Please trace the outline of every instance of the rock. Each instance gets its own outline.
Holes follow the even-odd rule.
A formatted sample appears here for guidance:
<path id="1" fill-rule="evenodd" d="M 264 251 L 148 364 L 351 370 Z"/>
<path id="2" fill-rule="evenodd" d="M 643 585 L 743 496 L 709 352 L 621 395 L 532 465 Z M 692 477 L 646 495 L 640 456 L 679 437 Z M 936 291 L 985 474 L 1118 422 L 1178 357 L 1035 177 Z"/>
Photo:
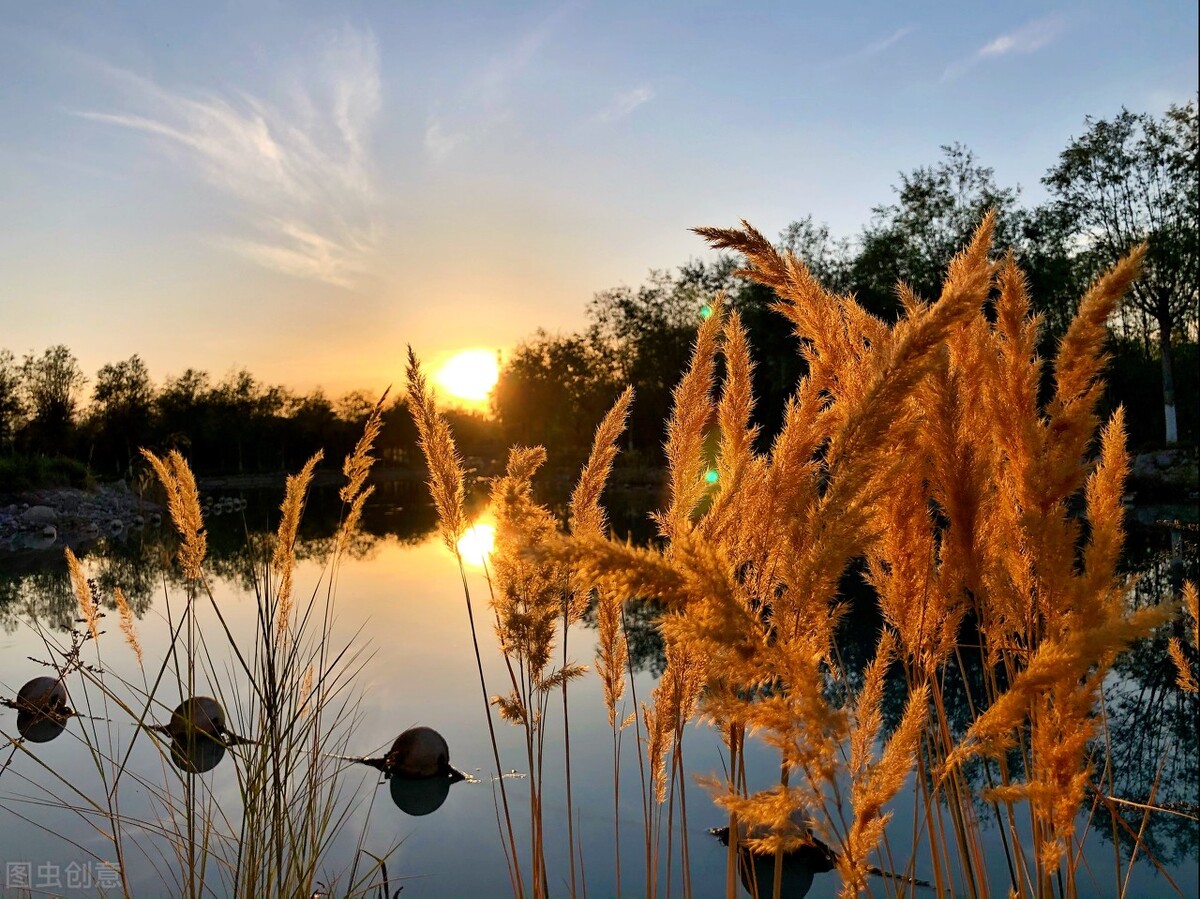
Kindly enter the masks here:
<path id="1" fill-rule="evenodd" d="M 53 525 L 57 523 L 59 517 L 56 510 L 46 505 L 34 505 L 24 510 L 21 514 L 21 518 L 24 523 L 35 526 Z"/>

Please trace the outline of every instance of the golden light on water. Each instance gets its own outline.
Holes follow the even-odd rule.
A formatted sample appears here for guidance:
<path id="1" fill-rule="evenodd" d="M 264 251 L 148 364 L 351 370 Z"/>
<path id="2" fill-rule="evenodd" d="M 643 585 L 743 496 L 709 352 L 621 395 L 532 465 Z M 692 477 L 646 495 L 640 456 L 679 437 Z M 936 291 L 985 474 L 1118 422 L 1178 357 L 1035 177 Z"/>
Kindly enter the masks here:
<path id="1" fill-rule="evenodd" d="M 499 366 L 495 352 L 485 349 L 470 349 L 458 353 L 450 357 L 438 369 L 434 377 L 437 385 L 451 396 L 461 400 L 477 403 L 485 401 L 498 380 Z"/>
<path id="2" fill-rule="evenodd" d="M 491 523 L 483 522 L 478 522 L 467 529 L 457 543 L 457 547 L 464 563 L 478 567 L 482 567 L 493 549 L 495 537 L 495 527 Z"/>

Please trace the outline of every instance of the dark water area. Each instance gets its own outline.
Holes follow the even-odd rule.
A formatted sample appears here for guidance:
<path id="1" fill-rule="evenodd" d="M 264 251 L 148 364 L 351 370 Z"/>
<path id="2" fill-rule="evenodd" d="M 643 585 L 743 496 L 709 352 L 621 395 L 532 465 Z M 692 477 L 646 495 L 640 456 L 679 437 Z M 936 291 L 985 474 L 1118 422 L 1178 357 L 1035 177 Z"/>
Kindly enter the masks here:
<path id="1" fill-rule="evenodd" d="M 361 827 L 405 837 L 389 868 L 416 876 L 403 895 L 440 896 L 500 894 L 507 888 L 490 791 L 477 782 L 490 767 L 472 658 L 466 644 L 456 572 L 436 535 L 436 514 L 419 479 L 379 482 L 339 578 L 339 614 L 356 622 L 367 615 L 364 637 L 381 652 L 363 672 L 368 698 L 361 753 L 382 752 L 406 726 L 437 722 L 467 778 L 463 783 L 391 780 L 384 787 L 368 773 L 361 789 L 381 795 Z M 1139 834 L 1141 896 L 1174 894 L 1146 857 L 1150 854 L 1190 896 L 1195 892 L 1200 833 L 1195 818 L 1200 781 L 1197 700 L 1177 689 L 1164 633 L 1136 645 L 1118 660 L 1104 686 L 1105 735 L 1113 767 L 1094 778 L 1112 796 L 1130 803 L 1092 816 L 1089 844 L 1096 866 L 1110 865 L 1115 843 L 1127 859 Z M 43 672 L 28 657 L 44 657 L 33 624 L 61 634 L 77 623 L 78 610 L 59 545 L 41 550 L 0 553 L 0 697 L 14 697 L 23 680 Z M 278 525 L 281 492 L 278 488 L 230 489 L 211 490 L 207 567 L 222 602 L 241 616 L 250 615 L 245 599 L 261 581 L 268 534 Z M 121 587 L 144 630 L 159 626 L 165 596 L 182 595 L 182 580 L 171 558 L 177 542 L 168 522 L 78 543 L 73 548 L 104 596 Z M 1122 570 L 1131 577 L 1130 602 L 1146 606 L 1176 593 L 1183 578 L 1198 578 L 1195 513 L 1184 506 L 1132 509 Z M 587 812 L 579 825 L 594 854 L 589 860 L 589 886 L 596 896 L 612 892 L 611 803 L 603 708 L 590 675 L 572 712 L 572 732 L 579 741 L 575 775 Z M 20 816 L 54 829 L 73 815 L 21 802 L 28 785 L 11 774 L 0 778 L 0 860 L 48 859 L 63 867 L 79 857 L 68 842 L 54 850 Z M 848 683 L 829 687 L 831 694 L 857 688 L 863 668 L 873 656 L 881 623 L 874 597 L 857 570 L 844 576 L 841 591 L 850 605 L 837 640 Z M 343 509 L 335 489 L 313 490 L 296 544 L 300 570 L 315 573 L 329 553 Z M 638 697 L 646 699 L 665 663 L 653 604 L 630 604 L 626 621 Z M 985 678 L 967 623 L 957 668 L 948 672 L 944 686 L 951 729 L 965 732 Z M 606 495 L 613 531 L 642 543 L 654 537 L 645 513 L 659 504 L 658 488 L 644 485 Z M 723 850 L 701 842 L 703 827 L 722 822 L 704 790 L 693 784 L 687 788 L 697 824 L 695 874 L 723 889 Z M 624 855 L 637 859 L 641 827 L 635 762 L 631 754 L 622 781 Z M 689 758 L 699 774 L 719 769 L 719 738 L 700 726 L 687 736 Z M 883 709 L 885 733 L 898 724 L 908 695 L 901 676 L 888 681 Z M 592 614 L 570 636 L 578 661 L 590 664 L 595 637 Z M 777 762 L 764 748 L 750 752 L 751 785 L 778 775 Z M 488 846 L 470 872 L 462 871 L 450 839 Z M 996 775 L 995 767 L 976 762 L 966 771 L 977 796 Z M 218 755 L 210 775 L 235 802 L 229 764 Z M 818 875 L 810 896 L 837 895 L 837 875 Z M 152 868 L 137 871 L 138 895 L 156 895 Z M 61 765 L 70 763 L 70 745 L 63 737 L 46 749 Z M 486 493 L 481 484 L 470 496 L 472 515 L 486 516 Z M 349 829 L 334 849 L 343 865 L 354 855 Z M 487 633 L 489 678 L 500 678 L 495 643 Z M 501 753 L 517 767 L 522 753 L 509 733 Z M 564 518 L 568 490 L 556 490 L 548 505 Z M 565 812 L 559 796 L 551 795 L 547 815 L 554 820 Z M 419 687 L 397 691 L 380 688 L 396 678 Z M 989 822 L 992 808 L 976 798 L 976 815 Z M 14 723 L 0 707 L 0 732 L 10 734 Z M 635 870 L 625 888 L 635 896 L 640 876 Z M 1181 813 L 1147 812 L 1140 805 L 1152 805 Z M 896 821 L 912 815 L 899 800 Z M 1020 758 L 1012 758 L 1009 766 L 1019 778 Z M 163 644 L 147 638 L 147 653 Z"/>

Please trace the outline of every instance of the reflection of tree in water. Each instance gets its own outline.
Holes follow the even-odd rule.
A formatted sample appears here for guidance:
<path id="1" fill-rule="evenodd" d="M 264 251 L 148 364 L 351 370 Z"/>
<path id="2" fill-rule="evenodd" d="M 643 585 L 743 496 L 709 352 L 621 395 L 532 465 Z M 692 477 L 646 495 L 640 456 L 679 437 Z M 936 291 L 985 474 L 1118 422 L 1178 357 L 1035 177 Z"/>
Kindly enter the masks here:
<path id="1" fill-rule="evenodd" d="M 162 593 L 183 591 L 184 584 L 174 561 L 179 538 L 168 521 L 160 528 L 128 533 L 116 538 L 103 538 L 75 551 L 101 590 L 108 608 L 113 608 L 113 590 L 120 586 L 136 616 L 141 617 Z M 206 524 L 208 551 L 204 568 L 212 579 L 228 583 L 249 594 L 261 587 L 271 555 L 271 536 L 278 525 L 281 490 L 246 491 L 247 508 L 244 514 L 207 515 Z M 37 619 L 55 629 L 69 628 L 79 613 L 61 550 L 0 561 L 0 626 L 11 633 L 22 620 Z M 371 558 L 383 541 L 394 540 L 410 546 L 426 540 L 436 527 L 436 512 L 423 492 L 425 487 L 416 481 L 416 491 L 408 484 L 382 486 L 377 497 L 367 502 L 360 528 L 352 534 L 346 547 L 346 556 L 357 561 Z M 294 549 L 298 560 L 322 562 L 330 558 L 344 509 L 335 489 L 317 488 L 311 492 Z"/>
<path id="2" fill-rule="evenodd" d="M 15 631 L 21 621 L 36 619 L 53 628 L 63 630 L 70 628 L 78 614 L 78 606 L 71 589 L 65 562 L 56 568 L 34 568 L 18 573 L 6 573 L 0 577 L 0 624 L 7 633 Z"/>
<path id="3" fill-rule="evenodd" d="M 1105 708 L 1112 759 L 1111 794 L 1117 798 L 1143 803 L 1158 805 L 1197 815 L 1197 785 L 1200 781 L 1200 738 L 1197 733 L 1200 698 L 1178 690 L 1175 671 L 1167 654 L 1168 628 L 1134 646 L 1114 663 L 1114 674 L 1105 688 Z M 1197 578 L 1196 539 L 1162 528 L 1136 530 L 1129 568 L 1139 576 L 1131 592 L 1132 601 L 1142 607 L 1177 595 L 1183 578 Z M 1142 841 L 1159 860 L 1174 862 L 1195 857 L 1200 849 L 1200 823 L 1164 812 L 1151 812 L 1142 831 L 1142 810 L 1120 805 L 1116 810 L 1130 829 L 1115 825 L 1118 838 L 1127 846 L 1132 842 L 1130 833 L 1142 832 Z M 1114 824 L 1111 815 L 1098 813 L 1094 824 L 1111 840 Z"/>

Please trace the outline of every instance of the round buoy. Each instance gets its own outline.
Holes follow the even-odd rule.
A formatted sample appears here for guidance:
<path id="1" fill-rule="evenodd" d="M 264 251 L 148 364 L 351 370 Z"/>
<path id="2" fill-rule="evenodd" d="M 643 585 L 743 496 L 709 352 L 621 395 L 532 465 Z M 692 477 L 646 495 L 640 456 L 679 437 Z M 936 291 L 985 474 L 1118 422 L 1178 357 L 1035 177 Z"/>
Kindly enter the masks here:
<path id="1" fill-rule="evenodd" d="M 424 778 L 446 773 L 450 770 L 448 744 L 441 734 L 429 727 L 417 726 L 405 731 L 397 737 L 385 759 L 385 773 L 393 777 Z"/>
<path id="2" fill-rule="evenodd" d="M 18 712 L 17 729 L 21 736 L 30 742 L 43 743 L 54 739 L 64 731 L 67 722 L 74 713 L 67 705 L 68 694 L 60 679 L 43 676 L 28 681 L 20 690 L 15 704 Z"/>
<path id="3" fill-rule="evenodd" d="M 213 738 L 220 739 L 225 735 L 226 731 L 224 710 L 218 701 L 210 697 L 200 696 L 186 699 L 173 711 L 170 722 L 166 729 L 173 739 L 177 739 L 199 734 Z"/>

